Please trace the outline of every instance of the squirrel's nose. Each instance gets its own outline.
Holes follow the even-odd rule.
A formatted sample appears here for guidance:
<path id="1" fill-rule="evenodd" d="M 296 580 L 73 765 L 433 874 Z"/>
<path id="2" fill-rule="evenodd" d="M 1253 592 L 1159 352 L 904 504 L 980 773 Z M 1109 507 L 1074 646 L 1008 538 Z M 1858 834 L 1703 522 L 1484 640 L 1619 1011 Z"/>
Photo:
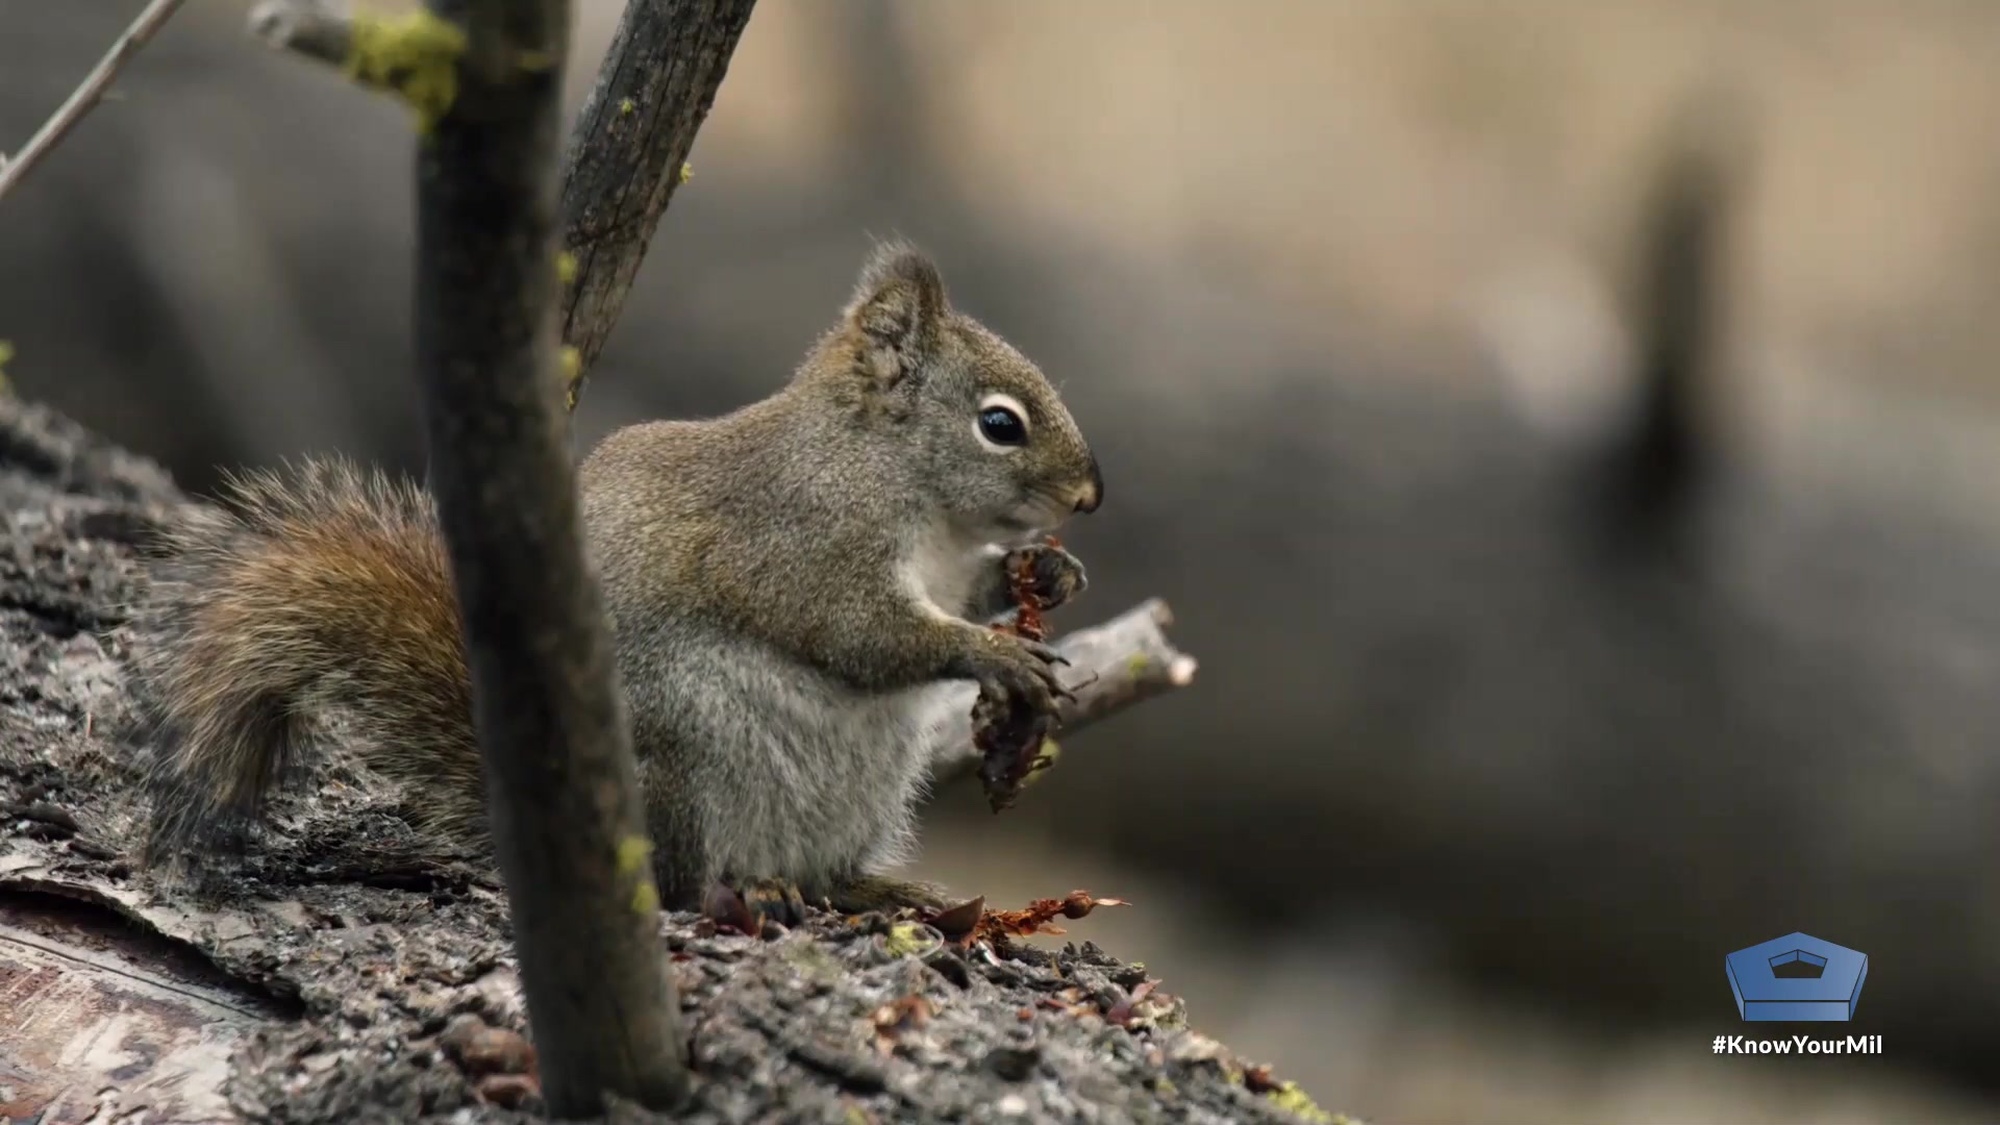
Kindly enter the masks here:
<path id="1" fill-rule="evenodd" d="M 1077 512 L 1088 514 L 1097 510 L 1101 503 L 1103 494 L 1103 480 L 1101 470 L 1094 456 L 1090 460 L 1090 478 L 1086 487 L 1080 494 L 1075 506 Z"/>

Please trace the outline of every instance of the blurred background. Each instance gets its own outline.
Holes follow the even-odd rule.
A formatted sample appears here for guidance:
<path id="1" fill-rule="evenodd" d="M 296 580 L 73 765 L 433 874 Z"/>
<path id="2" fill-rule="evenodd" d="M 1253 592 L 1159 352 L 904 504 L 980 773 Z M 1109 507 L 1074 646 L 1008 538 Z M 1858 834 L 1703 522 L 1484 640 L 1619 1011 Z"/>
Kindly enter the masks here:
<path id="1" fill-rule="evenodd" d="M 1014 340 L 1059 382 L 1106 468 L 1108 504 L 1064 537 L 1092 565 L 1092 592 L 1055 623 L 1073 629 L 1157 593 L 1177 609 L 1176 639 L 1203 662 L 1197 685 L 1068 741 L 1062 766 L 997 819 L 968 785 L 938 795 L 920 872 L 1003 902 L 1084 887 L 1137 902 L 1071 926 L 1161 975 L 1203 1028 L 1302 1083 L 1327 1107 L 1392 1122 L 1908 1122 L 2000 1119 L 2000 760 L 2000 377 L 2000 7 L 1968 0 L 1201 4 L 1179 0 L 762 0 L 580 414 L 586 439 L 643 416 L 717 413 L 770 391 L 837 311 L 870 234 L 907 234 L 939 257 L 957 302 Z M 407 470 L 422 464 L 408 344 L 412 140 L 403 110 L 245 38 L 243 1 L 191 0 L 98 112 L 0 210 L 0 337 L 13 342 L 12 384 L 167 464 L 189 489 L 212 488 L 219 468 L 336 449 Z M 1726 953 L 1797 929 L 1867 952 L 1872 966 L 1852 1032 L 1885 1035 L 1881 1057 L 1711 1058 L 1713 1035 L 1792 1032 L 1738 1021 L 1721 967 Z M 138 10 L 140 0 L 0 0 L 0 150 L 20 145 Z M 618 13 L 612 0 L 580 0 L 578 100 Z"/>

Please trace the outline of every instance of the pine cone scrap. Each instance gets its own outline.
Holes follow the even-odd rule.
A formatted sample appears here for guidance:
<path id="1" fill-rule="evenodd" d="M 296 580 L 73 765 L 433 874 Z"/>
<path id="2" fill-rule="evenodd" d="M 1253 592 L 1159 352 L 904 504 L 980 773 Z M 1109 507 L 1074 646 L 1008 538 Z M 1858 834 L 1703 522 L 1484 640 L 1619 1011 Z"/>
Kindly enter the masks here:
<path id="1" fill-rule="evenodd" d="M 1019 911 L 986 909 L 983 896 L 930 915 L 925 920 L 949 939 L 966 946 L 981 942 L 1003 944 L 1012 938 L 1042 935 L 1063 935 L 1066 931 L 1054 921 L 1059 917 L 1073 920 L 1085 917 L 1098 907 L 1130 905 L 1126 899 L 1093 896 L 1086 890 L 1077 889 L 1062 898 L 1038 898 Z"/>
<path id="2" fill-rule="evenodd" d="M 1031 776 L 1052 763 L 1041 751 L 1060 723 L 1055 715 L 1010 708 L 982 693 L 975 703 L 973 713 L 974 743 L 983 756 L 978 776 L 991 807 L 996 814 L 1012 805 Z M 1051 635 L 1043 612 L 1050 608 L 1037 593 L 1033 556 L 1024 553 L 1008 561 L 1009 594 L 1017 610 L 1013 621 L 994 628 L 1040 643 Z M 1051 548 L 1060 548 L 1060 541 L 1049 535 L 1043 542 Z"/>
<path id="3" fill-rule="evenodd" d="M 1025 554 L 1016 556 L 1008 565 L 1009 590 L 1017 611 L 1011 631 L 1029 640 L 1044 641 L 1048 636 L 1048 628 L 1042 613 L 1051 607 L 1042 601 L 1035 588 L 1034 557 Z M 1054 536 L 1044 538 L 1044 544 L 1053 549 L 1060 549 L 1060 543 Z"/>

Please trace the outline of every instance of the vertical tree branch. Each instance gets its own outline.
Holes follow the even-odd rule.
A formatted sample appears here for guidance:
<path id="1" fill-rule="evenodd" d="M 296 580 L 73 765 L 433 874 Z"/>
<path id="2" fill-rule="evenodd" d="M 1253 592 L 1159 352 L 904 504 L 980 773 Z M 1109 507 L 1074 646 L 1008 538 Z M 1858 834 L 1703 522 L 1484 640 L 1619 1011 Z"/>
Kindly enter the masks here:
<path id="1" fill-rule="evenodd" d="M 562 210 L 567 222 L 563 240 L 576 269 L 563 297 L 563 340 L 575 350 L 568 362 L 569 404 L 573 409 L 588 369 L 607 341 L 652 237 L 679 183 L 696 135 L 711 106 L 755 0 L 631 0 L 626 5 L 594 87 L 574 128 L 565 163 Z"/>
<path id="2" fill-rule="evenodd" d="M 566 149 L 561 204 L 565 221 L 561 325 L 567 408 L 575 408 L 589 367 L 607 342 L 653 235 L 687 168 L 686 162 L 756 0 L 629 0 Z M 423 44 L 404 39 L 416 27 L 408 22 L 348 15 L 317 0 L 261 0 L 251 14 L 251 30 L 271 46 L 342 66 L 364 83 L 395 91 L 427 115 L 426 99 L 432 92 Z"/>
<path id="3" fill-rule="evenodd" d="M 1727 86 L 1701 89 L 1674 120 L 1643 212 L 1636 307 L 1637 391 L 1629 418 L 1587 467 L 1585 482 L 1596 545 L 1606 548 L 1611 559 L 1670 560 L 1692 546 L 1699 501 L 1724 456 L 1712 407 L 1719 373 L 1731 216 L 1740 196 L 1746 158 L 1744 108 Z"/>
<path id="4" fill-rule="evenodd" d="M 0 198 L 4 198 L 103 98 L 124 66 L 156 33 L 182 4 L 184 0 L 152 0 L 64 103 L 30 139 L 21 150 L 10 158 L 0 152 Z"/>
<path id="5" fill-rule="evenodd" d="M 569 0 L 428 0 L 429 16 L 464 29 L 453 92 L 422 143 L 418 165 L 417 358 L 431 451 L 431 480 L 459 600 L 486 773 L 494 844 L 507 890 L 523 984 L 549 1111 L 560 1118 L 602 1113 L 606 1092 L 667 1109 L 685 1097 L 687 1076 L 679 1054 L 678 1008 L 657 934 L 657 906 L 628 727 L 597 581 L 583 554 L 579 507 L 558 390 L 556 231 L 561 79 L 570 22 Z"/>

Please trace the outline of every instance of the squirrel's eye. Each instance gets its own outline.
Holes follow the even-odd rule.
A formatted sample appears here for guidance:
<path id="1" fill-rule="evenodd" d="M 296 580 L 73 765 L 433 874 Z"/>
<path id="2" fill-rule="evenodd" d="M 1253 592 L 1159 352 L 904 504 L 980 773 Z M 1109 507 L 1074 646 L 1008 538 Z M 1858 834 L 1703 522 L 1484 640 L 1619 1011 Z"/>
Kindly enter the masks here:
<path id="1" fill-rule="evenodd" d="M 996 451 L 1025 446 L 1029 439 L 1027 411 L 1020 401 L 1004 393 L 992 392 L 982 398 L 974 418 L 974 432 L 981 442 Z"/>
<path id="2" fill-rule="evenodd" d="M 980 435 L 995 445 L 1012 447 L 1024 445 L 1027 440 L 1027 428 L 1020 416 L 1010 407 L 998 405 L 989 405 L 980 411 L 977 421 Z"/>

